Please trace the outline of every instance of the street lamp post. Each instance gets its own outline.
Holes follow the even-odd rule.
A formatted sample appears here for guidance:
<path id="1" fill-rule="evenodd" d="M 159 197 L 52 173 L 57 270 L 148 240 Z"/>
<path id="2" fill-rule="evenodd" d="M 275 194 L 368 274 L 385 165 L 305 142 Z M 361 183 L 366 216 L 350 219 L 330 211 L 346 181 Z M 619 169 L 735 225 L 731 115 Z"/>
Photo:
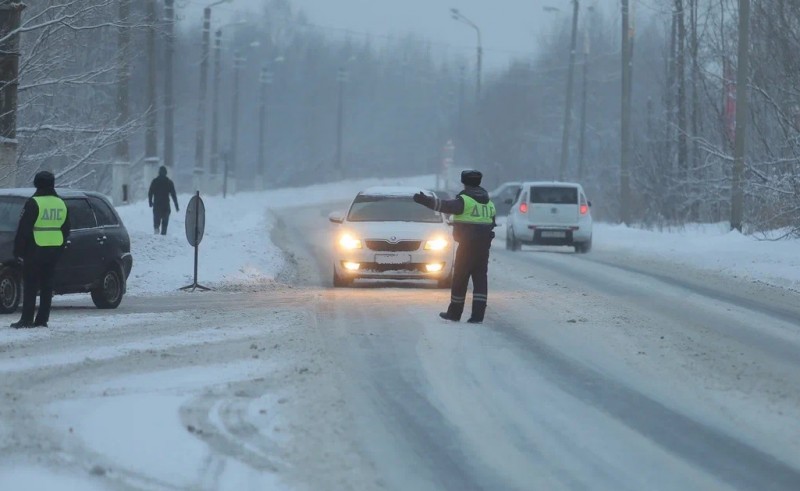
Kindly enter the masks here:
<path id="1" fill-rule="evenodd" d="M 573 12 L 570 50 L 566 100 L 563 126 L 561 156 L 559 171 L 559 179 L 564 180 L 569 158 L 569 145 L 572 117 L 573 92 L 576 50 L 577 40 L 577 30 L 579 11 L 579 0 L 572 0 L 573 4 Z"/>
<path id="2" fill-rule="evenodd" d="M 219 192 L 219 187 L 221 183 L 219 179 L 219 102 L 221 78 L 221 43 L 222 31 L 220 27 L 215 33 L 214 56 L 214 77 L 212 107 L 212 121 L 211 138 L 210 161 L 210 179 L 211 183 L 210 187 L 213 192 Z"/>
<path id="3" fill-rule="evenodd" d="M 283 62 L 284 58 L 279 56 L 264 66 L 261 71 L 260 82 L 259 125 L 258 154 L 260 189 L 266 189 L 266 178 L 268 163 L 268 143 L 270 88 L 272 86 L 274 77 L 274 65 Z"/>
<path id="4" fill-rule="evenodd" d="M 477 37 L 477 53 L 476 76 L 476 105 L 480 103 L 482 84 L 482 59 L 483 55 L 482 40 L 482 34 L 480 29 L 476 24 L 466 17 L 456 8 L 451 8 L 451 15 L 454 20 L 460 22 L 471 27 L 476 31 Z"/>
<path id="5" fill-rule="evenodd" d="M 344 90 L 348 75 L 347 71 L 345 67 L 340 67 L 337 73 L 338 91 L 337 125 L 336 165 L 336 170 L 341 178 L 343 175 L 343 135 L 344 113 Z"/>
<path id="6" fill-rule="evenodd" d="M 223 179 L 223 196 L 227 196 L 228 187 L 232 187 L 232 192 L 235 192 L 236 186 L 237 158 L 239 111 L 239 102 L 240 96 L 239 83 L 241 67 L 245 61 L 237 50 L 234 55 L 233 97 L 231 106 L 232 110 L 230 147 L 225 165 L 225 175 Z"/>
<path id="7" fill-rule="evenodd" d="M 259 115 L 258 161 L 259 165 L 258 171 L 259 187 L 263 190 L 266 186 L 266 160 L 267 120 L 267 111 L 269 92 L 269 87 L 272 83 L 273 79 L 273 75 L 271 70 L 268 66 L 264 66 L 261 71 L 260 80 Z"/>
<path id="8" fill-rule="evenodd" d="M 201 61 L 197 123 L 195 157 L 194 180 L 194 187 L 197 191 L 203 186 L 203 177 L 205 170 L 205 143 L 206 121 L 206 112 L 208 81 L 208 72 L 210 44 L 211 9 L 215 6 L 225 3 L 230 3 L 234 0 L 219 0 L 210 4 L 204 8 L 204 16 L 202 34 L 202 56 Z"/>

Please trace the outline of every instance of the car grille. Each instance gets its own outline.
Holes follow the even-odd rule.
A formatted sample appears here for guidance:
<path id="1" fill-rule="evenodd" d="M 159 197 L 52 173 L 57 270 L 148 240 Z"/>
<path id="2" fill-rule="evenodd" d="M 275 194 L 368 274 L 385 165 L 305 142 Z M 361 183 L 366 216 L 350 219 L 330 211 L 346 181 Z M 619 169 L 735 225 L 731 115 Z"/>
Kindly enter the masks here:
<path id="1" fill-rule="evenodd" d="M 396 243 L 391 243 L 385 240 L 366 240 L 366 245 L 370 250 L 377 251 L 400 252 L 409 252 L 419 250 L 422 241 L 412 241 L 410 240 L 400 241 Z"/>

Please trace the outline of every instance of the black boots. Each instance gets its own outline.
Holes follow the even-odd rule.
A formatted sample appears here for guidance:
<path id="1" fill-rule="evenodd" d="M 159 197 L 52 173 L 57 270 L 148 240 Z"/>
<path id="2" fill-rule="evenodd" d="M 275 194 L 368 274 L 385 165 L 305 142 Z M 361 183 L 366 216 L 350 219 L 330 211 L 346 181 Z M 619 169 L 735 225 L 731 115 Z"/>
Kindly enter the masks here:
<path id="1" fill-rule="evenodd" d="M 29 321 L 21 320 L 11 324 L 10 327 L 18 329 L 21 328 L 33 328 L 34 324 Z"/>
<path id="2" fill-rule="evenodd" d="M 483 322 L 487 305 L 486 302 L 477 302 L 473 301 L 471 318 L 466 322 L 474 324 L 480 324 Z M 464 304 L 457 304 L 451 303 L 447 312 L 443 312 L 439 314 L 442 319 L 452 321 L 459 322 L 464 308 Z"/>
<path id="3" fill-rule="evenodd" d="M 480 324 L 483 322 L 487 305 L 486 302 L 480 301 L 473 301 L 471 318 L 466 322 L 474 324 Z"/>
<path id="4" fill-rule="evenodd" d="M 464 307 L 464 303 L 455 303 L 451 302 L 448 308 L 447 312 L 443 312 L 439 314 L 442 319 L 458 322 L 460 321 L 463 311 Z"/>

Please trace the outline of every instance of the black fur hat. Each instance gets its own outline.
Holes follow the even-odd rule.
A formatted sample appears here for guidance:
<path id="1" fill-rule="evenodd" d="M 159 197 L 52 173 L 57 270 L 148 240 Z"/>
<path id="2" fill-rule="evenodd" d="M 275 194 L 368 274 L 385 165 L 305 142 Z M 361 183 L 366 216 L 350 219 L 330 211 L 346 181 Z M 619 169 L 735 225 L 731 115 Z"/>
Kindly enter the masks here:
<path id="1" fill-rule="evenodd" d="M 35 175 L 34 182 L 34 186 L 38 189 L 49 189 L 55 187 L 55 177 L 53 173 L 48 171 L 40 171 Z"/>
<path id="2" fill-rule="evenodd" d="M 471 186 L 480 186 L 482 179 L 482 172 L 475 170 L 466 170 L 461 172 L 461 182 L 466 185 Z"/>

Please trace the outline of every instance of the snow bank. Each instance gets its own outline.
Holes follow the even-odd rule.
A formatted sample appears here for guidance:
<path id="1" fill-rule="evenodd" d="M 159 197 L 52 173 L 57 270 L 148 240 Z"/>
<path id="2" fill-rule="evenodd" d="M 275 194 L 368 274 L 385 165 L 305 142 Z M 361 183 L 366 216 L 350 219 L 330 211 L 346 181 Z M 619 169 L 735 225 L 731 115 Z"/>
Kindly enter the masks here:
<path id="1" fill-rule="evenodd" d="M 432 175 L 411 178 L 370 179 L 258 192 L 241 193 L 224 199 L 220 196 L 203 196 L 206 212 L 206 233 L 200 247 L 199 282 L 213 287 L 227 284 L 246 285 L 262 285 L 272 283 L 284 265 L 283 253 L 268 238 L 273 225 L 269 210 L 297 206 L 310 206 L 347 201 L 364 188 L 379 185 L 398 185 L 430 188 L 436 180 Z M 169 236 L 153 235 L 152 213 L 145 201 L 117 208 L 130 234 L 134 266 L 128 282 L 129 295 L 161 294 L 175 291 L 182 286 L 191 283 L 193 270 L 193 252 L 185 237 L 185 208 L 191 196 L 182 194 L 178 199 L 182 210 L 170 216 Z"/>
<path id="2" fill-rule="evenodd" d="M 619 225 L 594 224 L 594 251 L 610 253 L 621 252 L 647 258 L 653 258 L 688 265 L 693 267 L 796 290 L 800 288 L 800 240 L 792 239 L 774 241 L 762 240 L 730 230 L 727 223 L 706 225 L 690 225 L 677 229 L 662 231 L 642 230 Z"/>

